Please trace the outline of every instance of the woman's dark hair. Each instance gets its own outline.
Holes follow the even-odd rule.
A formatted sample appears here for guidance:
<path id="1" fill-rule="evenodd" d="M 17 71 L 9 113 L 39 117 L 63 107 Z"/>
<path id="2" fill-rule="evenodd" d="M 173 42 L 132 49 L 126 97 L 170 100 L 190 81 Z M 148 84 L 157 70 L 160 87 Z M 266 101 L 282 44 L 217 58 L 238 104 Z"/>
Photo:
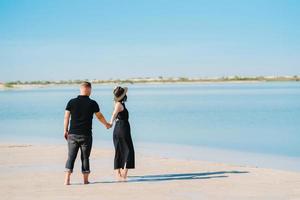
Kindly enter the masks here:
<path id="1" fill-rule="evenodd" d="M 126 102 L 127 100 L 127 95 L 126 95 L 118 102 Z"/>

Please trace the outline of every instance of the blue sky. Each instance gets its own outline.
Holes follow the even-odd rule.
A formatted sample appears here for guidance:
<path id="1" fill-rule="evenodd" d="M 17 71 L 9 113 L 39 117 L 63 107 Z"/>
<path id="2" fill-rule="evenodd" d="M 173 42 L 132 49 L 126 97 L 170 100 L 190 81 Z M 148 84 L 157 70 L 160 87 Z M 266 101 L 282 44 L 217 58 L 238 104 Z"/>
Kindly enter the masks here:
<path id="1" fill-rule="evenodd" d="M 193 77 L 243 75 L 289 75 L 300 74 L 300 1 L 296 0 L 189 0 L 153 0 L 149 1 L 135 0 L 120 1 L 108 0 L 51 0 L 47 1 L 33 0 L 0 0 L 0 81 L 19 80 L 48 80 L 96 78 L 100 79 L 159 76 L 186 76 Z"/>

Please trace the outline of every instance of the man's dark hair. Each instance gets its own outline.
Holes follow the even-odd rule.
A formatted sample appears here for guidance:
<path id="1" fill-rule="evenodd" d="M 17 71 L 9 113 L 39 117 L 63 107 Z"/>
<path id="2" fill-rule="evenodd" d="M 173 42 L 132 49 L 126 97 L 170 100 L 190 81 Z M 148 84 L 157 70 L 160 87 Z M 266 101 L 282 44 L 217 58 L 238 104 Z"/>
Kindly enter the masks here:
<path id="1" fill-rule="evenodd" d="M 91 83 L 87 81 L 85 81 L 81 83 L 81 86 L 91 88 Z"/>

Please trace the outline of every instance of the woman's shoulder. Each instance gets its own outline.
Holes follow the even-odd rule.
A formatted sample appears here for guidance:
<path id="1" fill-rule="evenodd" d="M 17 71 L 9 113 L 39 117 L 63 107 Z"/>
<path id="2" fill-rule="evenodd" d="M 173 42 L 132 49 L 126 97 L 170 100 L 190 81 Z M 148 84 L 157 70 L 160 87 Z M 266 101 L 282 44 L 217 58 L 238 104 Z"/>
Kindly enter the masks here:
<path id="1" fill-rule="evenodd" d="M 122 111 L 124 108 L 123 104 L 120 102 L 116 102 L 115 107 L 117 110 Z"/>
<path id="2" fill-rule="evenodd" d="M 123 104 L 121 102 L 117 102 L 116 101 L 115 106 L 119 106 Z"/>

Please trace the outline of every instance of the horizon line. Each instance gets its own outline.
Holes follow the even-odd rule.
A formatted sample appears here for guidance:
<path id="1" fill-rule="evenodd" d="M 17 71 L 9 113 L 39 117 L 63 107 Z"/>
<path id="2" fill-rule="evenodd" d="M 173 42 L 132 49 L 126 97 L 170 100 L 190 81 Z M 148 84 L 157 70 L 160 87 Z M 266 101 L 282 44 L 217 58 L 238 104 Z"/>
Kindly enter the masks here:
<path id="1" fill-rule="evenodd" d="M 92 79 L 88 78 L 82 79 L 72 79 L 50 80 L 22 80 L 24 81 L 19 80 L 5 81 L 0 81 L 0 84 L 35 84 L 40 83 L 49 84 L 54 83 L 52 84 L 59 83 L 75 83 L 79 82 L 88 81 L 93 83 L 110 82 L 121 82 L 150 81 L 148 82 L 155 81 L 213 81 L 240 80 L 240 81 L 245 80 L 266 80 L 287 79 L 300 80 L 300 74 L 296 74 L 292 75 L 262 75 L 244 76 L 240 75 L 218 76 L 202 76 L 197 77 L 179 76 L 169 76 L 171 77 L 163 76 L 154 76 L 152 77 L 148 76 L 142 77 L 120 78 L 98 79 L 94 78 Z"/>

